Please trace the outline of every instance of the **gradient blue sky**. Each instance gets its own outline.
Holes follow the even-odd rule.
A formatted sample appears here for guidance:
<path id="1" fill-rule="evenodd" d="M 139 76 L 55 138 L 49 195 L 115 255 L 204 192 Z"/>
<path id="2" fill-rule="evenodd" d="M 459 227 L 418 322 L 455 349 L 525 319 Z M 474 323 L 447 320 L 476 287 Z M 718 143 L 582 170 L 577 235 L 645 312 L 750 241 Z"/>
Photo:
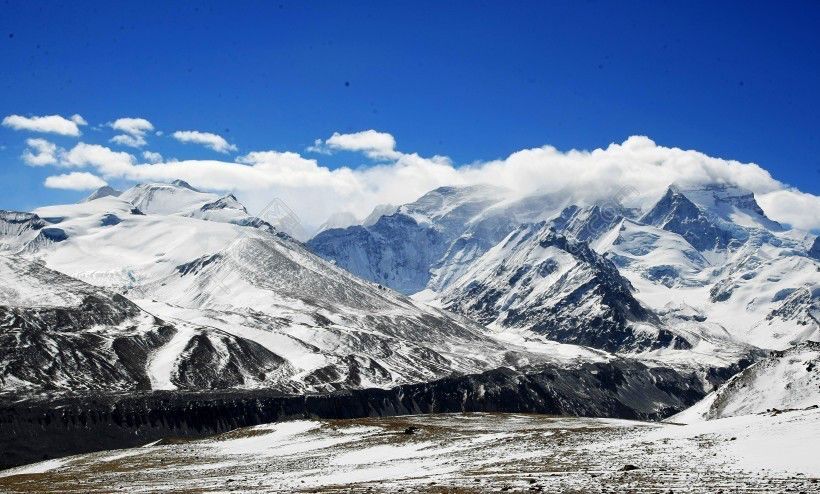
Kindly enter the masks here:
<path id="1" fill-rule="evenodd" d="M 0 115 L 81 115 L 91 124 L 82 132 L 104 144 L 112 132 L 91 129 L 122 116 L 145 117 L 161 130 L 194 129 L 221 134 L 244 151 L 267 149 L 304 151 L 316 138 L 373 128 L 394 134 L 402 150 L 450 156 L 456 164 L 500 158 L 520 149 L 550 144 L 562 150 L 598 148 L 636 134 L 648 135 L 658 143 L 759 164 L 779 180 L 816 195 L 820 189 L 820 2 L 537 2 L 203 2 L 148 2 L 4 2 L 0 8 Z M 26 167 L 20 159 L 25 139 L 36 135 L 1 127 L 0 132 L 0 209 L 28 209 L 44 204 L 75 200 L 86 193 L 45 189 L 41 183 L 54 169 Z M 165 139 L 153 138 L 150 149 L 180 159 L 203 158 L 203 149 Z M 363 158 L 344 153 L 321 158 L 329 166 L 366 164 Z M 70 146 L 76 139 L 43 135 L 59 145 Z"/>

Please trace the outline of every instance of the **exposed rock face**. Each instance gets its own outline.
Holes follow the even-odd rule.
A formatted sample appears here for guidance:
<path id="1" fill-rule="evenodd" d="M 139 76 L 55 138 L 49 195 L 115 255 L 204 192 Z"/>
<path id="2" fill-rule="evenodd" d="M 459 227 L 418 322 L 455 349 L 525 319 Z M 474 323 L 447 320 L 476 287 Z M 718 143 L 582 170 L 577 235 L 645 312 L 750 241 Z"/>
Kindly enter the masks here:
<path id="1" fill-rule="evenodd" d="M 710 221 L 705 212 L 673 186 L 668 189 L 666 193 L 651 210 L 641 218 L 640 222 L 679 234 L 698 250 L 725 249 L 733 239 L 731 233 L 721 229 Z"/>
<path id="2" fill-rule="evenodd" d="M 783 300 L 781 305 L 770 312 L 766 319 L 779 319 L 785 321 L 793 321 L 802 326 L 806 326 L 809 329 L 817 329 L 820 325 L 820 287 L 808 288 L 810 287 L 801 287 L 790 292 Z"/>
<path id="3" fill-rule="evenodd" d="M 816 260 L 820 261 L 820 235 L 814 239 L 814 241 L 812 245 L 808 251 L 809 256 Z"/>
<path id="4" fill-rule="evenodd" d="M 48 393 L 81 395 L 96 392 L 114 393 L 155 388 L 163 378 L 176 388 L 201 390 L 262 385 L 266 382 L 280 382 L 294 372 L 282 358 L 258 344 L 232 335 L 212 332 L 186 325 L 181 336 L 179 324 L 170 324 L 144 311 L 121 295 L 92 286 L 20 257 L 0 256 L 0 277 L 10 284 L 0 287 L 0 396 L 20 398 Z M 175 337 L 188 337 L 182 356 L 162 363 L 161 352 Z"/>
<path id="5" fill-rule="evenodd" d="M 0 210 L 0 251 L 18 252 L 25 249 L 26 245 L 39 235 L 42 229 L 49 224 L 36 214 L 21 212 Z"/>
<path id="6" fill-rule="evenodd" d="M 0 380 L 3 395 L 50 392 L 72 390 L 77 392 L 110 389 L 151 389 L 145 366 L 148 353 L 168 341 L 175 332 L 174 328 L 144 313 L 135 305 L 120 295 L 101 290 L 51 270 L 37 263 L 18 258 L 0 256 L 0 267 L 4 280 L 15 281 L 0 292 Z"/>

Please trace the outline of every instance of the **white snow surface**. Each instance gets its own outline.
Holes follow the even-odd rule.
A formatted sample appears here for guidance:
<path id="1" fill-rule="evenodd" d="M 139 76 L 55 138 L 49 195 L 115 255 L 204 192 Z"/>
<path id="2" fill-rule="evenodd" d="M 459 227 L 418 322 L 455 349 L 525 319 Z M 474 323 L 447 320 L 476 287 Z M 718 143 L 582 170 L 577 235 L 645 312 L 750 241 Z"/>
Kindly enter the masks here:
<path id="1" fill-rule="evenodd" d="M 727 418 L 683 426 L 615 420 L 507 414 L 452 414 L 327 421 L 299 421 L 271 424 L 238 430 L 212 438 L 180 444 L 151 445 L 121 452 L 100 452 L 32 465 L 0 473 L 0 485 L 8 488 L 46 486 L 63 491 L 105 492 L 123 487 L 140 492 L 158 492 L 169 489 L 180 490 L 280 492 L 319 490 L 324 492 L 371 491 L 380 492 L 446 490 L 525 491 L 531 488 L 552 492 L 644 491 L 649 492 L 714 492 L 716 485 L 731 492 L 782 491 L 813 491 L 820 476 L 820 457 L 814 453 L 820 437 L 820 410 L 810 410 Z M 416 434 L 403 434 L 404 428 L 417 427 Z"/>
<path id="2" fill-rule="evenodd" d="M 692 407 L 669 418 L 668 422 L 687 423 L 743 415 L 757 414 L 781 410 L 803 409 L 820 407 L 820 343 L 806 342 L 782 352 L 775 352 L 736 375 Z"/>

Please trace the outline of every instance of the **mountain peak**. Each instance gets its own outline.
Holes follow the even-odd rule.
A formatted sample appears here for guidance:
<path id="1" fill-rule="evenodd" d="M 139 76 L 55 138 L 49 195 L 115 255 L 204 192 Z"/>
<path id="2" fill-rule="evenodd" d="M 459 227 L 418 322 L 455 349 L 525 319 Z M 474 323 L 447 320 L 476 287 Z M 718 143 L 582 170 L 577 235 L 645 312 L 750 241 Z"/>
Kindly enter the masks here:
<path id="1" fill-rule="evenodd" d="M 668 186 L 667 190 L 666 195 L 673 195 L 682 194 L 681 189 L 679 185 L 675 183 L 673 183 Z"/>
<path id="2" fill-rule="evenodd" d="M 197 192 L 201 192 L 201 191 L 195 188 L 185 181 L 180 179 L 176 179 L 171 182 L 171 186 L 172 185 L 179 187 L 184 188 Z"/>
<path id="3" fill-rule="evenodd" d="M 122 192 L 107 185 L 106 185 L 99 188 L 92 193 L 80 202 L 87 202 L 104 197 L 110 197 L 108 196 L 116 197 L 120 195 Z"/>
<path id="4" fill-rule="evenodd" d="M 820 261 L 820 235 L 814 239 L 813 245 L 808 251 L 809 256 L 819 261 Z"/>
<path id="5" fill-rule="evenodd" d="M 229 209 L 234 209 L 242 212 L 247 213 L 247 209 L 238 200 L 233 194 L 228 194 L 201 206 L 200 211 L 220 210 Z"/>
<path id="6" fill-rule="evenodd" d="M 676 186 L 672 185 L 667 190 L 663 197 L 641 218 L 639 222 L 681 235 L 695 248 L 702 251 L 726 247 L 731 239 L 731 235 L 717 228 L 709 219 L 702 208 L 696 204 Z"/>

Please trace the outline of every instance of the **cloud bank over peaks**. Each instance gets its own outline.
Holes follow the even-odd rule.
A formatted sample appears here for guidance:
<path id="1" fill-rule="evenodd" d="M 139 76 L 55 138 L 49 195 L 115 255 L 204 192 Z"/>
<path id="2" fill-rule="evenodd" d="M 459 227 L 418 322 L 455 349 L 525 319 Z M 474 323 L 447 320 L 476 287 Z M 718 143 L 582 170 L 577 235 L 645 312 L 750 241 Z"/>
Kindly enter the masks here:
<path id="1" fill-rule="evenodd" d="M 178 161 L 162 160 L 158 153 L 144 152 L 139 157 L 99 145 L 80 142 L 69 150 L 56 149 L 39 142 L 29 143 L 30 153 L 22 158 L 29 164 L 84 169 L 102 181 L 121 180 L 136 182 L 184 180 L 200 189 L 237 193 L 250 210 L 259 211 L 275 197 L 285 201 L 310 226 L 320 225 L 335 212 L 348 211 L 360 218 L 367 216 L 378 204 L 405 204 L 438 187 L 490 184 L 509 190 L 511 197 L 568 190 L 579 201 L 596 201 L 619 193 L 627 186 L 631 192 L 626 206 L 649 208 L 673 182 L 685 186 L 721 183 L 736 185 L 754 192 L 760 204 L 772 219 L 803 229 L 820 229 L 820 197 L 798 191 L 778 181 L 757 164 L 712 157 L 698 151 L 662 146 L 644 136 L 635 136 L 599 149 L 561 151 L 551 146 L 523 149 L 501 159 L 458 166 L 445 156 L 426 157 L 397 150 L 396 139 L 386 132 L 367 130 L 351 134 L 335 134 L 317 144 L 323 152 L 347 151 L 361 154 L 364 164 L 355 168 L 331 168 L 322 164 L 320 159 L 308 158 L 297 152 L 271 150 L 250 152 L 233 160 L 202 159 Z M 63 183 L 52 181 L 50 187 Z"/>

